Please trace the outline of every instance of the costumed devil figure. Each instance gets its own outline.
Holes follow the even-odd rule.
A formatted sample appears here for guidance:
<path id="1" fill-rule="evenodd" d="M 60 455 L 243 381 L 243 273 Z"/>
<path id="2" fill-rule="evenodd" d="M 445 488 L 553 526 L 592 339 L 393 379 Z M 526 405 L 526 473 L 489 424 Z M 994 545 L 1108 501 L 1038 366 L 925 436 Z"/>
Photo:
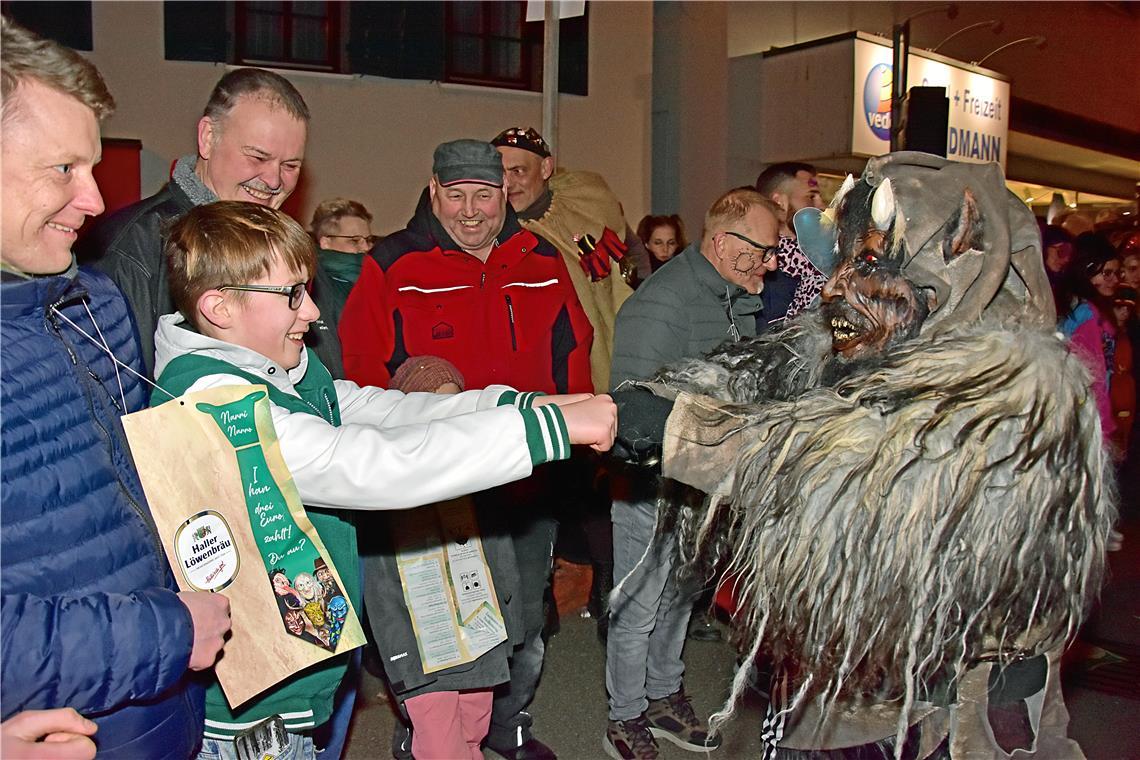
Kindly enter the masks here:
<path id="1" fill-rule="evenodd" d="M 999 166 L 959 164 L 925 154 L 903 152 L 872 159 L 858 182 L 849 177 L 827 211 L 805 210 L 795 219 L 800 244 L 829 277 L 819 305 L 776 333 L 724 345 L 706 357 L 664 368 L 653 383 L 618 392 L 621 443 L 631 459 L 659 449 L 665 483 L 658 521 L 677 525 L 681 556 L 694 572 L 735 574 L 739 604 L 733 627 L 747 661 L 767 656 L 776 666 L 773 705 L 764 728 L 766 754 L 782 757 L 1008 757 L 1018 748 L 1035 757 L 1081 757 L 1080 748 L 1064 736 L 1068 720 L 1058 681 L 1057 657 L 1098 592 L 1116 504 L 1088 374 L 1052 326 L 1053 305 L 1034 217 L 1005 187 Z M 714 726 L 731 716 L 748 680 L 745 666 Z M 703 500 L 669 497 L 672 480 L 703 491 Z"/>

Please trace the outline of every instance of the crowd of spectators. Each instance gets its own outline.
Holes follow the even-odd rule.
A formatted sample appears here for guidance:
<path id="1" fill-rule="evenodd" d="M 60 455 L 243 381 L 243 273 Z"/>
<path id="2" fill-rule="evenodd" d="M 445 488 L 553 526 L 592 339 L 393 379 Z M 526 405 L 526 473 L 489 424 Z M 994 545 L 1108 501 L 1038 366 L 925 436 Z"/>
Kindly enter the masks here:
<path id="1" fill-rule="evenodd" d="M 286 463 L 356 607 L 368 612 L 370 633 L 401 715 L 391 747 L 396 758 L 480 757 L 484 745 L 510 760 L 554 759 L 527 710 L 539 686 L 557 525 L 582 520 L 600 588 L 619 582 L 608 617 L 604 751 L 618 760 L 656 758 L 659 738 L 698 752 L 720 746 L 684 693 L 681 653 L 698 590 L 684 585 L 656 534 L 655 481 L 610 468 L 576 443 L 604 452 L 613 442 L 618 412 L 608 394 L 626 381 L 650 378 L 664 364 L 772 329 L 816 305 L 826 279 L 798 246 L 793 217 L 802 208 L 825 208 L 814 166 L 782 163 L 713 201 L 691 244 L 678 215 L 647 215 L 634 231 L 604 178 L 591 172 L 559 170 L 548 143 L 530 126 L 443 143 L 433 152 L 431 172 L 407 188 L 416 208 L 405 228 L 378 238 L 364 204 L 339 196 L 318 204 L 307 231 L 279 210 L 298 183 L 309 137 L 310 112 L 297 88 L 277 73 L 248 67 L 227 72 L 207 95 L 194 149 L 178 159 L 161 191 L 96 222 L 72 254 L 83 221 L 104 211 L 91 169 L 99 158 L 99 124 L 115 106 L 99 74 L 86 59 L 4 20 L 3 41 L 3 756 L 36 758 L 46 744 L 60 757 L 238 757 L 235 738 L 277 720 L 289 738 L 279 758 L 339 758 L 351 718 L 359 656 L 344 654 L 296 675 L 234 710 L 211 673 L 229 632 L 229 602 L 223 594 L 181 591 L 166 561 L 118 418 L 145 407 L 153 384 L 173 396 L 222 385 L 265 384 Z M 1089 367 L 1105 440 L 1120 466 L 1122 490 L 1135 499 L 1137 358 L 1140 354 L 1140 237 L 1134 232 L 1070 234 L 1058 226 L 1043 226 L 1043 255 L 1057 306 L 1058 326 Z M 439 670 L 422 663 L 390 535 L 399 520 L 431 520 L 444 507 L 466 510 L 484 552 L 506 636 L 472 663 Z"/>
<path id="2" fill-rule="evenodd" d="M 1105 442 L 1117 466 L 1123 509 L 1135 510 L 1137 506 L 1137 447 L 1135 434 L 1137 358 L 1140 345 L 1140 312 L 1137 307 L 1140 290 L 1140 234 L 1133 228 L 1110 225 L 1071 236 L 1062 226 L 1044 225 L 1042 231 L 1047 269 L 1055 297 L 1059 329 L 1069 340 L 1089 369 Z"/>

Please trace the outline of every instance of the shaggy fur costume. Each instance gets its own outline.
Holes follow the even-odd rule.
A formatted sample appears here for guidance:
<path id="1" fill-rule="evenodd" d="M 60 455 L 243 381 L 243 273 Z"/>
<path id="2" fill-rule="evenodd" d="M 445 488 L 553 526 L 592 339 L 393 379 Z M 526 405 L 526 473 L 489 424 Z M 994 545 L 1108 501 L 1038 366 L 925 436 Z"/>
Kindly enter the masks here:
<path id="1" fill-rule="evenodd" d="M 903 699 L 898 741 L 914 701 L 931 699 L 982 657 L 1009 659 L 1054 648 L 1075 632 L 1102 580 L 1106 539 L 1116 513 L 1087 373 L 1058 336 L 1035 327 L 973 322 L 902 343 L 870 366 L 854 366 L 832 387 L 817 387 L 829 370 L 830 338 L 813 311 L 781 333 L 723 347 L 707 357 L 664 369 L 657 380 L 670 388 L 717 398 L 692 398 L 681 415 L 671 416 L 666 436 L 697 452 L 681 479 L 713 495 L 697 510 L 663 498 L 664 511 L 680 509 L 681 545 L 691 565 L 737 573 L 741 610 L 735 626 L 754 656 L 764 646 L 779 664 L 807 675 L 796 700 L 822 697 L 825 708 L 841 697 L 867 693 L 879 700 Z M 746 684 L 743 668 L 718 722 L 729 718 Z"/>
<path id="2" fill-rule="evenodd" d="M 795 220 L 805 250 L 829 276 L 819 311 L 808 311 L 780 333 L 722 346 L 707 357 L 664 369 L 656 379 L 677 397 L 665 428 L 662 474 L 710 495 L 704 501 L 664 491 L 658 524 L 678 524 L 680 550 L 689 568 L 735 573 L 741 605 L 735 630 L 754 658 L 764 647 L 784 672 L 798 676 L 791 712 L 812 704 L 819 730 L 802 749 L 853 747 L 885 739 L 894 728 L 894 754 L 903 757 L 908 727 L 917 713 L 949 718 L 951 754 L 989 757 L 995 736 L 966 713 L 985 715 L 989 661 L 1009 663 L 1059 649 L 1076 630 L 1102 580 L 1106 540 L 1115 516 L 1115 498 L 1087 373 L 1060 337 L 1043 326 L 1053 313 L 1036 222 L 1025 204 L 1006 190 L 998 165 L 965 165 L 925 154 L 903 152 L 870 159 L 860 180 L 846 180 L 827 211 L 801 210 Z M 1050 717 L 1054 755 L 1080 752 L 1063 734 L 1067 719 L 1055 679 L 1046 678 L 1047 698 L 1059 707 Z M 858 740 L 829 742 L 822 727 L 861 723 Z M 747 682 L 743 667 L 715 724 L 728 718 Z M 891 710 L 884 727 L 870 720 Z"/>

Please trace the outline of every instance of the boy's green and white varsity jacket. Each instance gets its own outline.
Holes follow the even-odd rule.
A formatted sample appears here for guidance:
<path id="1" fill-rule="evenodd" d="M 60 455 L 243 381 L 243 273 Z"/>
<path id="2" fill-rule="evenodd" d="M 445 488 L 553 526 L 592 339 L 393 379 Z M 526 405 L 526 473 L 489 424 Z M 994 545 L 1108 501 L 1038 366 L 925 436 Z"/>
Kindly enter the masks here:
<path id="1" fill-rule="evenodd" d="M 527 476 L 537 464 L 569 457 L 569 437 L 560 411 L 555 406 L 532 407 L 537 394 L 520 393 L 504 386 L 452 395 L 406 394 L 334 380 L 313 353 L 305 352 L 298 367 L 287 370 L 251 350 L 201 335 L 186 325 L 180 314 L 161 316 L 156 336 L 156 375 L 159 388 L 152 396 L 152 406 L 176 396 L 218 386 L 258 384 L 266 385 L 280 449 L 312 521 L 339 572 L 347 594 L 359 612 L 361 601 L 355 528 L 339 512 L 343 509 L 379 510 L 411 508 L 482 490 Z M 341 654 L 295 675 L 232 712 L 216 680 L 207 690 L 205 736 L 224 740 L 272 715 L 281 715 L 288 731 L 303 732 L 325 723 L 331 714 L 334 694 L 346 671 L 348 655 Z"/>

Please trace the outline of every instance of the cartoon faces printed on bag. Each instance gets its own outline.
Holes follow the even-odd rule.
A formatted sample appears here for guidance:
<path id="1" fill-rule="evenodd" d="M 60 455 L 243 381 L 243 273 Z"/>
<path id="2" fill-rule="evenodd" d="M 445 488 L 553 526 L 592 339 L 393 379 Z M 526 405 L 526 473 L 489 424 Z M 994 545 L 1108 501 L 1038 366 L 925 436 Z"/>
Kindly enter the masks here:
<path id="1" fill-rule="evenodd" d="M 326 598 L 330 599 L 336 596 L 340 593 L 337 585 L 331 571 L 326 565 L 321 565 L 316 568 L 315 575 L 316 579 L 320 584 Z"/>
<path id="2" fill-rule="evenodd" d="M 307 620 L 303 612 L 297 609 L 291 609 L 286 612 L 284 618 L 287 630 L 292 634 L 296 636 L 301 636 L 305 633 Z"/>
<path id="3" fill-rule="evenodd" d="M 283 605 L 288 609 L 299 609 L 302 605 L 300 598 L 293 588 L 284 570 L 276 567 L 270 574 L 270 579 L 278 599 L 279 605 Z"/>
<path id="4" fill-rule="evenodd" d="M 347 616 L 348 604 L 332 572 L 322 559 L 318 558 L 314 564 L 313 572 L 298 572 L 291 581 L 283 568 L 276 568 L 269 573 L 285 627 L 291 634 L 328 649 L 335 650 Z"/>

